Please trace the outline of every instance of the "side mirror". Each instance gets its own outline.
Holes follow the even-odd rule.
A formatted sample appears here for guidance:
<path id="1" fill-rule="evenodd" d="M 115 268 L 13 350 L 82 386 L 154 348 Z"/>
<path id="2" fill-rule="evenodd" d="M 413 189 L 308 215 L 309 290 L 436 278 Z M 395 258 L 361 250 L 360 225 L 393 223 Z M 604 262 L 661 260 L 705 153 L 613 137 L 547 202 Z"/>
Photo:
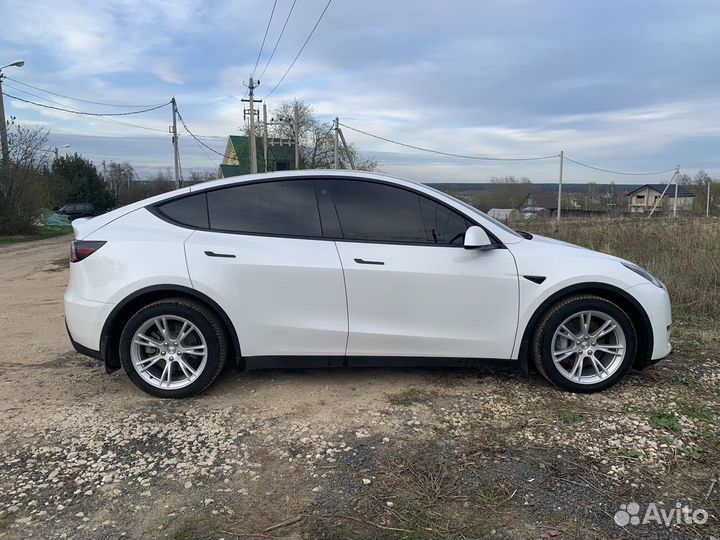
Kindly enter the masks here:
<path id="1" fill-rule="evenodd" d="M 478 226 L 470 226 L 465 234 L 464 243 L 464 249 L 477 249 L 484 250 L 493 249 L 494 245 L 491 241 L 485 230 Z"/>

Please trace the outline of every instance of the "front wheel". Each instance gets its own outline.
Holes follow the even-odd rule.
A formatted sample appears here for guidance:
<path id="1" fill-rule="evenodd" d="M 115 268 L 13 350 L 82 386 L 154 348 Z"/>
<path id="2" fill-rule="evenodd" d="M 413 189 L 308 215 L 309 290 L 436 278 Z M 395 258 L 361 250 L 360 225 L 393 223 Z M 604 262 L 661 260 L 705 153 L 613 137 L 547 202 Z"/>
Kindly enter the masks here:
<path id="1" fill-rule="evenodd" d="M 183 298 L 172 298 L 157 301 L 142 308 L 127 322 L 120 339 L 120 357 L 123 368 L 134 383 L 148 394 L 164 398 L 185 398 L 199 393 L 212 383 L 222 370 L 227 352 L 227 341 L 222 325 L 216 316 L 203 305 Z"/>
<path id="2" fill-rule="evenodd" d="M 631 320 L 619 306 L 610 301 L 596 295 L 578 295 L 562 300 L 551 307 L 541 320 L 536 330 L 533 343 L 534 360 L 539 372 L 552 383 L 566 390 L 581 393 L 590 393 L 607 389 L 623 378 L 630 369 L 635 359 L 637 346 L 636 332 Z"/>

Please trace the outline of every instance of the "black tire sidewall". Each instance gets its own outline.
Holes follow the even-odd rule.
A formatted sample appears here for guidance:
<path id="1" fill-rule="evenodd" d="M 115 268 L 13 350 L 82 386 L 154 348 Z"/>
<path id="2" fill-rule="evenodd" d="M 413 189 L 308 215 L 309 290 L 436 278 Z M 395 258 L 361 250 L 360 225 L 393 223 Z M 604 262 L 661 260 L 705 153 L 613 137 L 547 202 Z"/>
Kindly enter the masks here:
<path id="1" fill-rule="evenodd" d="M 625 376 L 631 368 L 636 356 L 637 344 L 636 331 L 628 315 L 617 305 L 601 298 L 584 298 L 570 302 L 556 310 L 549 318 L 543 326 L 540 352 L 541 356 L 540 360 L 546 376 L 554 384 L 569 391 L 579 393 L 593 393 L 609 388 Z M 603 381 L 593 384 L 582 384 L 571 381 L 559 372 L 552 358 L 552 341 L 555 332 L 562 322 L 575 313 L 590 310 L 597 311 L 607 314 L 617 321 L 625 334 L 626 344 L 626 353 L 622 364 L 615 373 Z"/>
<path id="2" fill-rule="evenodd" d="M 200 392 L 213 382 L 224 364 L 223 349 L 221 342 L 222 336 L 218 335 L 217 330 L 204 314 L 189 304 L 160 301 L 147 306 L 136 313 L 127 323 L 121 335 L 119 348 L 121 364 L 132 382 L 147 393 L 157 397 L 166 398 L 182 398 L 191 396 Z M 138 328 L 148 320 L 162 315 L 183 317 L 193 323 L 202 334 L 205 339 L 208 351 L 206 365 L 200 376 L 188 386 L 177 389 L 160 389 L 148 383 L 138 374 L 133 365 L 130 355 L 131 341 Z"/>

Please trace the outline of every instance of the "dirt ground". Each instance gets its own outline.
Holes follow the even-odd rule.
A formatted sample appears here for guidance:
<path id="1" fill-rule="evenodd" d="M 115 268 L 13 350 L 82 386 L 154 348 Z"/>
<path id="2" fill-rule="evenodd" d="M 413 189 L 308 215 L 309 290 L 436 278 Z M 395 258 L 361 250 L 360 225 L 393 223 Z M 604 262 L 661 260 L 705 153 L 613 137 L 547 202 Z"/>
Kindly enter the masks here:
<path id="1" fill-rule="evenodd" d="M 718 466 L 720 450 L 720 329 L 716 320 L 678 320 L 674 337 L 675 355 L 642 373 L 634 373 L 614 389 L 601 394 L 582 396 L 556 391 L 536 374 L 524 379 L 512 371 L 391 369 L 267 371 L 244 374 L 229 370 L 202 396 L 184 401 L 163 401 L 147 396 L 133 386 L 121 370 L 108 376 L 97 361 L 75 354 L 65 334 L 61 297 L 67 282 L 68 237 L 0 247 L 0 491 L 0 538 L 235 538 L 239 537 L 528 538 L 707 538 L 720 535 Z M 670 519 L 669 525 L 643 519 L 652 505 Z M 697 517 L 683 522 L 678 505 Z M 636 514 L 641 524 L 627 521 Z"/>

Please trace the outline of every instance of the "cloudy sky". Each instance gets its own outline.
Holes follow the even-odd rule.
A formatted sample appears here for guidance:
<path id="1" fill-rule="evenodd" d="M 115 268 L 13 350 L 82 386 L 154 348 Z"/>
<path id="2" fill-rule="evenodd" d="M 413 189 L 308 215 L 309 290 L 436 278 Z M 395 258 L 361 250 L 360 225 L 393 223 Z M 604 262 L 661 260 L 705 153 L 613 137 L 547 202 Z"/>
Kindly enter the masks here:
<path id="1" fill-rule="evenodd" d="M 687 0 L 518 1 L 444 0 L 333 0 L 316 32 L 288 76 L 266 101 L 270 109 L 287 99 L 298 98 L 309 102 L 323 121 L 339 116 L 342 123 L 391 139 L 448 152 L 481 156 L 527 157 L 557 155 L 561 149 L 572 159 L 609 169 L 634 172 L 663 170 L 678 165 L 689 174 L 701 168 L 720 176 L 720 2 Z M 175 98 L 189 127 L 218 152 L 223 150 L 226 136 L 241 131 L 244 85 L 253 69 L 275 0 L 219 1 L 86 0 L 82 1 L 0 0 L 0 65 L 24 59 L 25 67 L 5 69 L 4 93 L 49 105 L 97 112 L 133 110 L 83 103 L 24 86 L 20 82 L 71 97 L 110 104 L 153 105 Z M 146 114 L 111 120 L 85 117 L 37 107 L 5 96 L 6 113 L 22 124 L 48 126 L 52 145 L 65 145 L 95 160 L 130 160 L 143 175 L 172 165 L 169 106 Z M 425 181 L 484 181 L 494 175 L 525 175 L 539 182 L 556 180 L 559 160 L 494 162 L 445 157 L 413 151 L 345 129 L 347 139 L 378 160 L 383 171 Z M 328 0 L 297 0 L 287 28 L 262 78 L 257 94 L 262 99 L 280 79 L 321 14 Z M 181 130 L 182 169 L 216 169 L 219 156 L 204 150 Z M 617 176 L 565 163 L 568 181 L 631 182 L 662 181 L 668 176 Z M 294 0 L 278 0 L 256 76 L 260 76 Z"/>

